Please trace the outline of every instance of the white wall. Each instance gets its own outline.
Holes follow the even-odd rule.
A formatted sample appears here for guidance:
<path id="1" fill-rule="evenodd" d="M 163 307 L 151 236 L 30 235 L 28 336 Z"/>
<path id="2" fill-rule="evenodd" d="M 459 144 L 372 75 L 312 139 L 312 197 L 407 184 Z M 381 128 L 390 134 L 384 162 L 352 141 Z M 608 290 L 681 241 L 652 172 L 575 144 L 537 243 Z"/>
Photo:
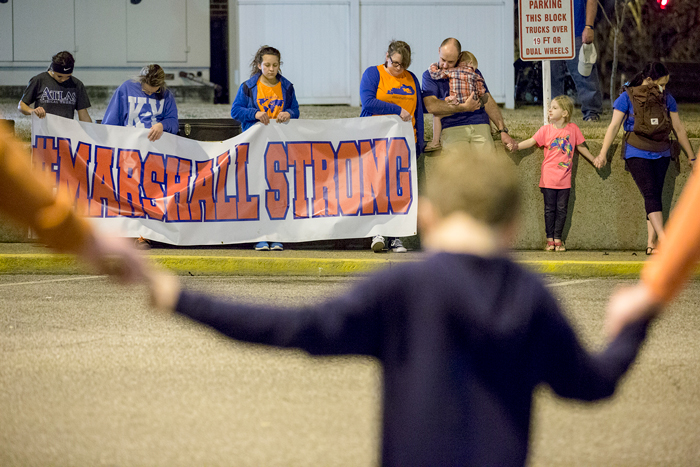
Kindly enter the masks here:
<path id="1" fill-rule="evenodd" d="M 175 78 L 169 85 L 186 84 L 178 76 L 179 70 L 191 72 L 202 71 L 204 79 L 208 79 L 210 62 L 209 0 L 144 0 L 135 4 L 130 0 L 9 0 L 0 4 L 0 84 L 5 85 L 25 85 L 31 77 L 47 69 L 53 55 L 62 50 L 69 50 L 76 59 L 75 75 L 87 85 L 116 85 L 133 76 L 143 66 L 150 63 L 159 63 L 167 73 L 173 73 Z"/>
<path id="2" fill-rule="evenodd" d="M 250 62 L 256 50 L 265 43 L 281 50 L 283 62 L 283 74 L 294 83 L 299 102 L 303 104 L 341 103 L 359 106 L 359 82 L 365 68 L 383 63 L 388 44 L 393 39 L 406 41 L 412 48 L 412 63 L 410 70 L 420 78 L 429 65 L 437 60 L 439 44 L 447 37 L 457 37 L 464 49 L 473 52 L 479 61 L 479 67 L 495 100 L 509 108 L 514 107 L 514 79 L 513 60 L 514 54 L 513 5 L 511 0 L 436 0 L 428 1 L 404 0 L 229 0 L 230 23 L 229 28 L 231 49 L 230 64 L 230 92 L 233 97 L 239 86 L 250 74 Z"/>

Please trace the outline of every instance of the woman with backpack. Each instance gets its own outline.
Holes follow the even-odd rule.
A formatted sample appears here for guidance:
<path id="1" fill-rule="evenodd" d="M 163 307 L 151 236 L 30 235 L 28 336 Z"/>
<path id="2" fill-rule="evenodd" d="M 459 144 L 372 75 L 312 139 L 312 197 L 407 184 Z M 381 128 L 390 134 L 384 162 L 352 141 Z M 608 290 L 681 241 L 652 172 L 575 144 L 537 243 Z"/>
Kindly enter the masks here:
<path id="1" fill-rule="evenodd" d="M 622 152 L 626 169 L 630 172 L 644 199 L 647 221 L 648 237 L 646 255 L 654 253 L 657 242 L 663 240 L 662 191 L 671 156 L 671 147 L 670 134 L 673 130 L 691 165 L 696 160 L 685 129 L 679 117 L 676 100 L 664 89 L 669 81 L 669 72 L 663 64 L 656 62 L 651 62 L 629 82 L 624 85 L 619 96 L 614 102 L 612 119 L 606 132 L 600 152 L 596 159 L 600 165 L 607 163 L 607 153 L 624 122 L 624 134 Z"/>

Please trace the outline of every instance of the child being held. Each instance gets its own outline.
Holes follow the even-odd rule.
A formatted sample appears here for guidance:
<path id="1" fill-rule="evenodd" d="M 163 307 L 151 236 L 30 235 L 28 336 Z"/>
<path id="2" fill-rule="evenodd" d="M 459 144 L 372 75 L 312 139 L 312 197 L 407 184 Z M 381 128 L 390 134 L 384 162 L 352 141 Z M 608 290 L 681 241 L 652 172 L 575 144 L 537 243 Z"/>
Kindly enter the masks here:
<path id="1" fill-rule="evenodd" d="M 533 390 L 541 383 L 547 383 L 559 396 L 587 400 L 609 397 L 634 359 L 647 331 L 647 319 L 628 324 L 602 352 L 594 355 L 585 350 L 540 277 L 506 258 L 503 251 L 514 235 L 519 203 L 518 177 L 511 159 L 482 153 L 452 154 L 439 158 L 426 182 L 427 200 L 420 200 L 419 224 L 424 246 L 433 252 L 422 260 L 386 269 L 356 283 L 349 291 L 324 303 L 309 303 L 294 307 L 276 307 L 266 303 L 246 304 L 181 289 L 176 278 L 163 273 L 151 272 L 149 280 L 153 303 L 164 312 L 186 316 L 209 326 L 234 339 L 271 346 L 301 349 L 313 355 L 370 355 L 383 365 L 383 406 L 380 466 L 466 465 L 525 465 L 527 457 Z"/>
<path id="2" fill-rule="evenodd" d="M 475 99 L 481 100 L 481 106 L 485 105 L 487 99 L 485 82 L 481 74 L 477 73 L 478 63 L 477 59 L 471 52 L 463 51 L 460 55 L 457 67 L 449 69 L 441 69 L 438 63 L 433 63 L 429 68 L 430 74 L 433 79 L 449 79 L 450 95 L 445 98 L 445 102 L 455 105 L 465 102 L 468 97 L 473 93 Z M 425 152 L 435 151 L 441 147 L 441 117 L 433 116 L 433 141 L 425 147 Z"/>
<path id="3" fill-rule="evenodd" d="M 545 217 L 545 226 L 547 241 L 544 251 L 555 251 L 560 252 L 567 251 L 562 240 L 562 235 L 567 216 L 571 182 L 571 165 L 575 149 L 598 168 L 602 167 L 602 161 L 596 160 L 584 144 L 585 140 L 578 126 L 570 121 L 573 110 L 573 103 L 569 97 L 562 95 L 554 98 L 550 105 L 548 113 L 549 124 L 541 127 L 533 137 L 518 143 L 508 144 L 508 149 L 512 151 L 529 148 L 536 145 L 544 148 L 544 159 L 542 165 L 539 186 L 544 197 Z"/>

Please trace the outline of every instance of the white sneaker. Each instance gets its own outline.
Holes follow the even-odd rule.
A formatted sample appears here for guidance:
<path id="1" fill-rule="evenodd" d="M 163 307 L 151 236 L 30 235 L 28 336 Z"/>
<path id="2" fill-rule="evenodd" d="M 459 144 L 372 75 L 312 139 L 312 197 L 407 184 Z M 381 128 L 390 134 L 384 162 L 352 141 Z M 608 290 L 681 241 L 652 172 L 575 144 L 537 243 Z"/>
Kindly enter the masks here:
<path id="1" fill-rule="evenodd" d="M 384 249 L 385 245 L 385 241 L 384 237 L 380 235 L 377 235 L 373 237 L 371 245 L 371 249 L 376 253 L 380 252 Z"/>
<path id="2" fill-rule="evenodd" d="M 403 245 L 400 239 L 396 238 L 391 241 L 391 242 L 389 250 L 392 252 L 397 253 L 405 253 L 408 251 L 407 250 Z"/>

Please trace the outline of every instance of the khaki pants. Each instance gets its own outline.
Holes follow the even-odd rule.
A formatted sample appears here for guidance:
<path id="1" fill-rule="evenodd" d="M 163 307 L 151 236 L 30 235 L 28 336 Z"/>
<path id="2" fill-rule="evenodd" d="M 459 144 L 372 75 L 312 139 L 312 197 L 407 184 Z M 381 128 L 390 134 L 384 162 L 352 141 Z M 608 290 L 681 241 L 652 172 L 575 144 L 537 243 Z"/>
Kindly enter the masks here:
<path id="1" fill-rule="evenodd" d="M 479 124 L 475 125 L 469 125 L 452 127 L 442 130 L 442 153 L 446 155 L 450 153 L 456 152 L 467 155 L 475 153 L 486 154 L 495 154 L 495 146 L 490 129 L 490 125 L 486 124 Z"/>

